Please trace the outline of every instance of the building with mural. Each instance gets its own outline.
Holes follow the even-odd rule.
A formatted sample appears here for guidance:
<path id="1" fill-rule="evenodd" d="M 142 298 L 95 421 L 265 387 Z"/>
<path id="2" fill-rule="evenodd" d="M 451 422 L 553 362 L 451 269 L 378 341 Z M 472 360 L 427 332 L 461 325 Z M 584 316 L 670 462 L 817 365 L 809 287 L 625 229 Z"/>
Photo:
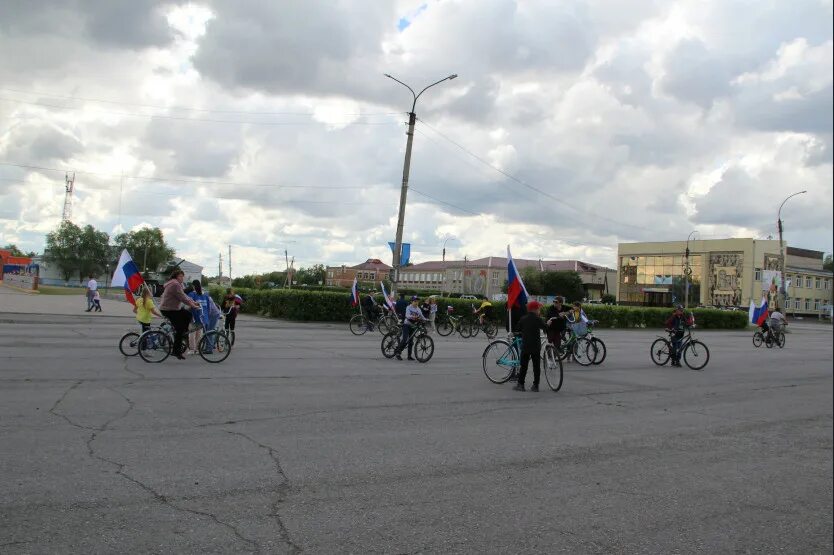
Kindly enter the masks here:
<path id="1" fill-rule="evenodd" d="M 771 306 L 776 306 L 781 279 L 779 242 L 775 240 L 761 240 L 749 238 L 723 239 L 690 241 L 688 262 L 685 256 L 687 241 L 624 243 L 618 245 L 617 301 L 621 304 L 652 306 L 670 306 L 675 303 L 685 303 L 688 282 L 690 306 L 747 307 L 751 300 L 758 303 L 764 295 Z M 787 313 L 815 314 L 822 310 L 824 297 L 831 294 L 832 274 L 822 269 L 823 252 L 786 247 Z M 811 295 L 805 283 L 812 283 L 811 289 L 820 295 Z M 797 296 L 801 291 L 803 295 L 797 308 Z M 803 287 L 796 287 L 801 278 Z"/>

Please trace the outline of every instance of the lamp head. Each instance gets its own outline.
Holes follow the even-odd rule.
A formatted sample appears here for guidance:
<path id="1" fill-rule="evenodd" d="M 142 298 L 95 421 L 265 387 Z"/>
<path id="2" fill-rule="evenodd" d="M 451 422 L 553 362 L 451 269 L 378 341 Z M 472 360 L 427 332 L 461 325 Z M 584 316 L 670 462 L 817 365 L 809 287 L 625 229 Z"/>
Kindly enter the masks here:
<path id="1" fill-rule="evenodd" d="M 448 76 L 447 79 L 451 80 L 456 78 L 459 76 L 456 74 L 452 74 Z"/>

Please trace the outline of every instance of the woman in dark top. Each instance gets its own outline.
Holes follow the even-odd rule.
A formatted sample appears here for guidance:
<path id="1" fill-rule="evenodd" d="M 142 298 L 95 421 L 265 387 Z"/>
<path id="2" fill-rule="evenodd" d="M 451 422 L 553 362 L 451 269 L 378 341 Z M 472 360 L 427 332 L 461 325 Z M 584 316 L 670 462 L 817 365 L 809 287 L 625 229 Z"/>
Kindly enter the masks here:
<path id="1" fill-rule="evenodd" d="M 533 383 L 530 391 L 539 392 L 540 370 L 540 355 L 541 347 L 540 332 L 548 330 L 545 323 L 539 315 L 539 311 L 542 305 L 536 301 L 530 301 L 527 306 L 527 313 L 518 320 L 518 330 L 521 336 L 522 343 L 521 354 L 521 365 L 517 384 L 513 389 L 517 391 L 525 391 L 525 380 L 530 359 L 533 361 Z"/>
<path id="2" fill-rule="evenodd" d="M 183 270 L 175 270 L 171 275 L 169 280 L 164 286 L 164 290 L 160 302 L 160 310 L 171 323 L 174 328 L 175 334 L 172 354 L 179 359 L 184 359 L 182 351 L 182 344 L 192 318 L 192 313 L 182 307 L 183 303 L 192 308 L 200 308 L 199 304 L 186 295 L 183 288 L 184 274 Z"/>
<path id="3" fill-rule="evenodd" d="M 565 307 L 563 298 L 556 296 L 554 300 L 553 304 L 549 307 L 546 316 L 548 331 L 547 330 L 548 341 L 554 345 L 558 349 L 561 344 L 563 335 L 567 327 L 567 322 L 564 314 L 570 310 L 566 305 Z"/>

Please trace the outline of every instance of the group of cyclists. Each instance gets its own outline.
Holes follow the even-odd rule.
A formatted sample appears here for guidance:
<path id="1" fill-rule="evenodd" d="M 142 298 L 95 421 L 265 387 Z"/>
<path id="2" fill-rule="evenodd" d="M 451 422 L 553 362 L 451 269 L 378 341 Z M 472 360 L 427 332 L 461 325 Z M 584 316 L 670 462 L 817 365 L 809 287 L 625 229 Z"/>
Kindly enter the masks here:
<path id="1" fill-rule="evenodd" d="M 173 272 L 164 286 L 158 310 L 154 302 L 150 288 L 143 285 L 140 296 L 135 302 L 133 310 L 143 333 L 150 330 L 153 316 L 164 317 L 170 322 L 174 332 L 173 345 L 171 354 L 176 358 L 181 360 L 185 358 L 185 345 L 190 345 L 191 354 L 195 354 L 203 333 L 215 329 L 221 316 L 225 316 L 224 327 L 226 331 L 234 331 L 238 312 L 242 301 L 241 297 L 235 294 L 233 289 L 228 288 L 221 302 L 222 310 L 203 288 L 200 280 L 194 280 L 186 290 L 184 284 L 184 272 L 178 269 Z M 210 349 L 214 346 L 207 340 L 204 348 Z M 189 334 L 189 327 L 193 327 L 193 331 Z"/>

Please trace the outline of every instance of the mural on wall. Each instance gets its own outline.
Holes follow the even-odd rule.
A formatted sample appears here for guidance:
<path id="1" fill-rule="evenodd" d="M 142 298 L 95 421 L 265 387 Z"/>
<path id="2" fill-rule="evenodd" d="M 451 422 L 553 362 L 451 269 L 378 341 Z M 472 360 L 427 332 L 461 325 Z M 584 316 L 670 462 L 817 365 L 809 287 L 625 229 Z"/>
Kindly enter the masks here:
<path id="1" fill-rule="evenodd" d="M 478 271 L 472 270 L 464 270 L 463 287 L 463 291 L 467 294 L 477 294 L 484 295 L 487 282 L 487 270 L 482 270 Z"/>
<path id="2" fill-rule="evenodd" d="M 773 254 L 764 254 L 764 270 L 776 271 L 781 269 L 780 260 L 780 256 Z"/>
<path id="3" fill-rule="evenodd" d="M 737 306 L 741 305 L 743 272 L 743 253 L 711 253 L 709 259 L 709 293 L 712 304 L 716 306 Z"/>

